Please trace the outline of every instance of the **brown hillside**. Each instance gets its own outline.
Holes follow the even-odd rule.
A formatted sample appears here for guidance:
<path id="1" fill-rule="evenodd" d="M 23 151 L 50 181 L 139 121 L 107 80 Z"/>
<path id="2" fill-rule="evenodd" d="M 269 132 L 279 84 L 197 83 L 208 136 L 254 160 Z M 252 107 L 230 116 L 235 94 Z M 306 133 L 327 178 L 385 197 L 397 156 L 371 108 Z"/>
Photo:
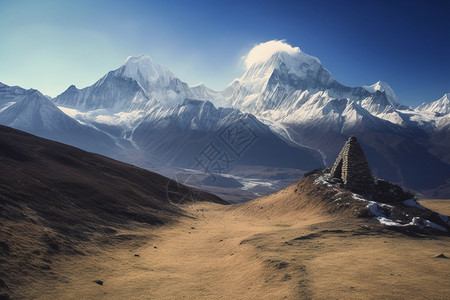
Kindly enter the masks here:
<path id="1" fill-rule="evenodd" d="M 34 136 L 8 127 L 0 126 L 0 287 L 7 291 L 9 286 L 19 285 L 33 272 L 51 268 L 51 257 L 55 254 L 86 254 L 84 244 L 110 244 L 113 240 L 131 239 L 118 232 L 140 226 L 158 225 L 168 223 L 183 215 L 183 210 L 177 204 L 182 202 L 207 201 L 225 204 L 226 202 L 214 195 L 195 190 L 178 184 L 158 174 L 69 146 Z"/>

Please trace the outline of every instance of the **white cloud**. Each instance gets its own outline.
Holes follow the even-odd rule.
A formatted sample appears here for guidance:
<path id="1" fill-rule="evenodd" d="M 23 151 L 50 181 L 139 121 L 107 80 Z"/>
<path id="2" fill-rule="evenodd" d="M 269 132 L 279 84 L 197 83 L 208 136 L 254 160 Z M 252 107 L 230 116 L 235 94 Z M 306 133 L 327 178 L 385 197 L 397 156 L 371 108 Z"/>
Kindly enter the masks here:
<path id="1" fill-rule="evenodd" d="M 253 64 L 257 63 L 262 62 L 268 59 L 274 54 L 278 52 L 286 52 L 292 54 L 298 53 L 301 51 L 299 47 L 293 47 L 285 42 L 284 40 L 272 40 L 267 42 L 259 44 L 252 48 L 244 59 L 246 68 L 249 69 Z"/>

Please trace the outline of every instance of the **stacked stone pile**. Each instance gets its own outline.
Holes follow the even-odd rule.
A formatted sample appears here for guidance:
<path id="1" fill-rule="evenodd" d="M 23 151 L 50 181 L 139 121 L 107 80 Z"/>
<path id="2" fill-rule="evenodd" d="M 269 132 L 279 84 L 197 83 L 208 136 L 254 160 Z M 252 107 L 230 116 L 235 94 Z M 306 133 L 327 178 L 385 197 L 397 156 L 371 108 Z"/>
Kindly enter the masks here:
<path id="1" fill-rule="evenodd" d="M 364 153 L 355 136 L 351 136 L 345 144 L 331 170 L 331 177 L 342 180 L 344 187 L 356 193 L 366 195 L 371 194 L 374 186 L 374 179 L 372 176 L 370 168 L 365 157 Z"/>

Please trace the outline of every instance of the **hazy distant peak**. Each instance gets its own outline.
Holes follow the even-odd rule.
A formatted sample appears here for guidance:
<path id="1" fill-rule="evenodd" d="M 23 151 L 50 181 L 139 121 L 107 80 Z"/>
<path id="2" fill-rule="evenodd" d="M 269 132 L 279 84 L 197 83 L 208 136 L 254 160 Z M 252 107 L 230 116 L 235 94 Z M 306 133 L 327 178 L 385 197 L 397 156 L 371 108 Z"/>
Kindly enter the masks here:
<path id="1" fill-rule="evenodd" d="M 69 86 L 66 91 L 75 91 L 79 89 L 74 85 L 73 84 Z"/>
<path id="2" fill-rule="evenodd" d="M 159 79 L 163 79 L 163 81 L 168 81 L 167 80 L 175 77 L 173 73 L 171 72 L 165 67 L 161 65 L 154 63 L 148 55 L 140 55 L 138 56 L 128 56 L 122 68 L 122 75 L 137 80 L 142 86 L 146 86 L 147 83 L 158 81 Z"/>
<path id="3" fill-rule="evenodd" d="M 128 56 L 126 59 L 124 64 L 140 62 L 150 62 L 152 61 L 149 55 L 145 54 L 140 54 L 142 55 L 132 56 Z"/>

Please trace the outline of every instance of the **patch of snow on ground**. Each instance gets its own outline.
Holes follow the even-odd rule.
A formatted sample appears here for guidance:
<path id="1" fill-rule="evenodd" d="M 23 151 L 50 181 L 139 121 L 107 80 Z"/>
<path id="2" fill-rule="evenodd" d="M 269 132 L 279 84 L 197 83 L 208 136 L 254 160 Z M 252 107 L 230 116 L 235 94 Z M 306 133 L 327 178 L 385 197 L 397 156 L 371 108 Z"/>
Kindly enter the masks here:
<path id="1" fill-rule="evenodd" d="M 315 185 L 322 184 L 327 186 L 328 187 L 333 187 L 333 185 L 328 182 L 329 178 L 329 174 L 326 174 L 319 176 L 314 182 Z"/>
<path id="2" fill-rule="evenodd" d="M 407 225 L 413 225 L 421 227 L 429 227 L 442 231 L 447 232 L 447 229 L 435 223 L 428 220 L 425 220 L 419 217 L 414 217 L 410 223 L 406 224 Z"/>
<path id="3" fill-rule="evenodd" d="M 366 199 L 365 198 L 358 194 L 353 193 L 352 196 L 355 200 L 366 201 L 370 201 Z"/>
<path id="4" fill-rule="evenodd" d="M 385 217 L 385 215 L 384 211 L 380 208 L 384 206 L 383 205 L 377 202 L 373 201 L 369 201 L 369 203 L 367 206 L 367 207 L 372 214 L 373 215 L 377 217 Z"/>
<path id="5" fill-rule="evenodd" d="M 387 217 L 382 209 L 384 207 L 393 208 L 393 206 L 386 204 L 368 200 L 357 194 L 353 194 L 353 198 L 357 200 L 368 202 L 367 208 L 374 217 L 374 219 L 378 220 L 381 224 L 388 226 L 397 226 L 402 227 L 413 226 L 417 226 L 422 228 L 426 227 L 436 229 L 447 233 L 447 229 L 435 223 L 428 220 L 417 217 L 413 217 L 412 221 L 406 224 L 402 224 L 391 219 Z M 417 207 L 421 209 L 426 209 L 418 203 L 413 199 L 403 201 L 404 205 Z M 439 216 L 448 224 L 449 222 L 447 217 L 443 215 Z"/>
<path id="6" fill-rule="evenodd" d="M 403 226 L 403 225 L 399 223 L 394 221 L 391 219 L 384 217 L 377 217 L 376 219 L 382 224 L 389 226 Z"/>

